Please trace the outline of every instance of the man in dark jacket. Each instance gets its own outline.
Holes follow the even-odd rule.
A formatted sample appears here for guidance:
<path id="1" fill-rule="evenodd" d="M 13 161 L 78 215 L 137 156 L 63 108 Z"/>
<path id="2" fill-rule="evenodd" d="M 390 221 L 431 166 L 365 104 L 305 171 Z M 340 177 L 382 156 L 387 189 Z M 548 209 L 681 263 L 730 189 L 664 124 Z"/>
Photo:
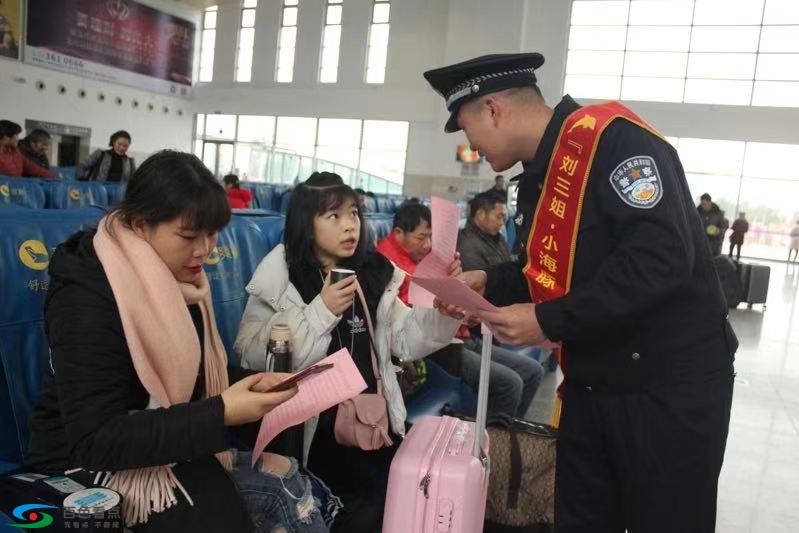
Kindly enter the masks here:
<path id="1" fill-rule="evenodd" d="M 724 212 L 718 205 L 713 202 L 710 194 L 704 193 L 700 198 L 700 204 L 697 209 L 702 220 L 705 231 L 713 256 L 717 256 L 721 254 L 722 247 L 725 233 L 729 225 Z"/>
<path id="2" fill-rule="evenodd" d="M 520 260 L 461 275 L 461 279 L 501 309 L 479 314 L 500 341 L 527 346 L 559 341 L 565 353 L 555 492 L 555 516 L 557 532 L 713 533 L 715 528 L 717 485 L 725 448 L 732 399 L 733 357 L 738 344 L 726 318 L 727 310 L 700 218 L 697 214 L 678 155 L 672 146 L 650 126 L 617 101 L 582 107 L 567 95 L 552 109 L 544 101 L 536 85 L 536 70 L 545 62 L 539 53 L 489 55 L 424 73 L 427 80 L 445 100 L 450 114 L 445 131 L 464 130 L 472 148 L 480 151 L 495 171 L 502 172 L 521 161 L 526 169 L 519 186 L 517 211 L 523 223 L 519 241 L 525 243 Z M 462 316 L 464 312 L 444 302 L 439 305 L 445 314 Z"/>
<path id="3" fill-rule="evenodd" d="M 18 146 L 24 157 L 32 161 L 38 165 L 46 169 L 50 169 L 50 164 L 48 155 L 51 147 L 52 138 L 48 132 L 42 129 L 33 129 L 26 137 L 20 141 Z"/>
<path id="4" fill-rule="evenodd" d="M 482 270 L 494 265 L 512 260 L 510 246 L 501 231 L 507 220 L 507 208 L 505 200 L 492 191 L 477 194 L 469 203 L 470 215 L 464 228 L 459 231 L 457 248 L 461 255 L 461 259 L 464 270 Z"/>

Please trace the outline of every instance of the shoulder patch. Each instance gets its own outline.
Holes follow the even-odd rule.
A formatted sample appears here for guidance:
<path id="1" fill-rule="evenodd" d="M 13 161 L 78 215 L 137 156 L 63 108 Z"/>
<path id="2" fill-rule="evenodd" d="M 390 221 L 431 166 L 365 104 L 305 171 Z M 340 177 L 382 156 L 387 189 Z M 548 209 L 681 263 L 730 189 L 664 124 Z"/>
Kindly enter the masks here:
<path id="1" fill-rule="evenodd" d="M 646 209 L 654 207 L 661 199 L 663 195 L 663 185 L 655 161 L 651 156 L 641 155 L 628 158 L 617 166 L 610 176 L 610 184 L 624 202 L 632 207 Z"/>

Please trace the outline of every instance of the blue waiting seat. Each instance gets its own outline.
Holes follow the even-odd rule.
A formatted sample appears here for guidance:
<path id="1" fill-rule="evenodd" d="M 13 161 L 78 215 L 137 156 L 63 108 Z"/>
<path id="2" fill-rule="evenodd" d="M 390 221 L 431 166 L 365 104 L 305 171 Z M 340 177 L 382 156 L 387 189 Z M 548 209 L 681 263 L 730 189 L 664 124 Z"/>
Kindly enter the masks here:
<path id="1" fill-rule="evenodd" d="M 283 195 L 291 190 L 292 186 L 285 184 L 270 184 L 273 189 L 273 206 L 270 208 L 276 211 L 280 211 L 282 200 Z"/>
<path id="2" fill-rule="evenodd" d="M 254 186 L 254 202 L 253 207 L 268 210 L 273 210 L 275 201 L 275 189 L 271 184 L 261 183 L 256 183 Z"/>
<path id="3" fill-rule="evenodd" d="M 13 206 L 17 206 L 40 209 L 45 207 L 46 203 L 46 196 L 40 180 L 31 178 L 10 178 L 0 177 L 0 207 Z"/>
<path id="4" fill-rule="evenodd" d="M 117 206 L 124 198 L 127 185 L 127 182 L 99 182 L 105 190 L 107 195 L 107 202 L 109 207 Z"/>
<path id="5" fill-rule="evenodd" d="M 96 205 L 104 207 L 108 207 L 108 195 L 105 188 L 101 182 L 54 182 L 45 184 L 45 189 L 47 196 L 47 207 L 51 209 L 63 209 L 79 207 L 90 205 Z"/>
<path id="6" fill-rule="evenodd" d="M 381 213 L 364 213 L 364 220 L 368 225 L 372 235 L 374 235 L 378 242 L 387 236 L 392 231 L 394 215 Z"/>
<path id="7" fill-rule="evenodd" d="M 234 216 L 227 227 L 220 232 L 217 245 L 206 262 L 205 269 L 210 285 L 217 326 L 231 364 L 239 364 L 232 349 L 247 300 L 249 295 L 245 292 L 245 286 L 250 280 L 255 269 L 266 254 L 268 249 L 266 239 L 256 224 L 244 217 Z"/>
<path id="8" fill-rule="evenodd" d="M 29 437 L 31 412 L 37 400 L 41 379 L 49 363 L 49 350 L 44 334 L 44 301 L 49 285 L 47 269 L 51 255 L 56 246 L 82 227 L 96 224 L 105 211 L 98 208 L 83 208 L 66 211 L 41 210 L 35 209 L 0 210 L 0 303 L 0 370 L 0 473 L 11 470 L 23 461 Z"/>
<path id="9" fill-rule="evenodd" d="M 378 213 L 378 204 L 376 198 L 369 196 L 365 196 L 363 200 L 365 213 Z"/>
<path id="10" fill-rule="evenodd" d="M 264 256 L 269 253 L 272 249 L 283 241 L 283 237 L 285 225 L 285 217 L 279 213 L 272 211 L 260 209 L 233 209 L 234 216 L 246 218 L 255 224 L 261 231 L 266 243 L 266 248 Z"/>
<path id="11" fill-rule="evenodd" d="M 287 213 L 292 193 L 290 189 L 284 192 L 280 197 L 280 204 L 278 209 L 281 213 L 285 214 Z"/>
<path id="12" fill-rule="evenodd" d="M 392 214 L 395 212 L 395 208 L 394 201 L 390 198 L 386 196 L 378 196 L 376 200 L 377 200 L 377 212 L 382 213 L 388 214 Z"/>

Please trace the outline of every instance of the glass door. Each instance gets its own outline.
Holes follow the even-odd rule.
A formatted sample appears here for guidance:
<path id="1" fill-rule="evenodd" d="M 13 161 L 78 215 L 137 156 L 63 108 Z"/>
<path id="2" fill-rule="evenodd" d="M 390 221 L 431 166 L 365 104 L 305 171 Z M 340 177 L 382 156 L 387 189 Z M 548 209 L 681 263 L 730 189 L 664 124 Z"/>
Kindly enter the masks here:
<path id="1" fill-rule="evenodd" d="M 204 141 L 202 159 L 204 164 L 218 177 L 231 173 L 234 169 L 234 144 L 225 142 Z"/>

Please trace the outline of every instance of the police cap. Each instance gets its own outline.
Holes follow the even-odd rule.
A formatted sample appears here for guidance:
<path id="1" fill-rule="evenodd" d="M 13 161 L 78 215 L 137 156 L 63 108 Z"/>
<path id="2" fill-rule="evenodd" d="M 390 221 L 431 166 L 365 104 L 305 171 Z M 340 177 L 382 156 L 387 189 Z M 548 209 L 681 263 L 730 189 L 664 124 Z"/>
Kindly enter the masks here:
<path id="1" fill-rule="evenodd" d="M 478 97 L 491 93 L 513 88 L 533 86 L 537 82 L 534 70 L 542 66 L 545 58 L 539 53 L 517 53 L 515 54 L 495 54 L 482 56 L 463 62 L 425 72 L 424 76 L 432 88 L 444 98 L 450 117 L 444 129 L 448 133 L 458 131 L 457 116 L 462 105 Z"/>

